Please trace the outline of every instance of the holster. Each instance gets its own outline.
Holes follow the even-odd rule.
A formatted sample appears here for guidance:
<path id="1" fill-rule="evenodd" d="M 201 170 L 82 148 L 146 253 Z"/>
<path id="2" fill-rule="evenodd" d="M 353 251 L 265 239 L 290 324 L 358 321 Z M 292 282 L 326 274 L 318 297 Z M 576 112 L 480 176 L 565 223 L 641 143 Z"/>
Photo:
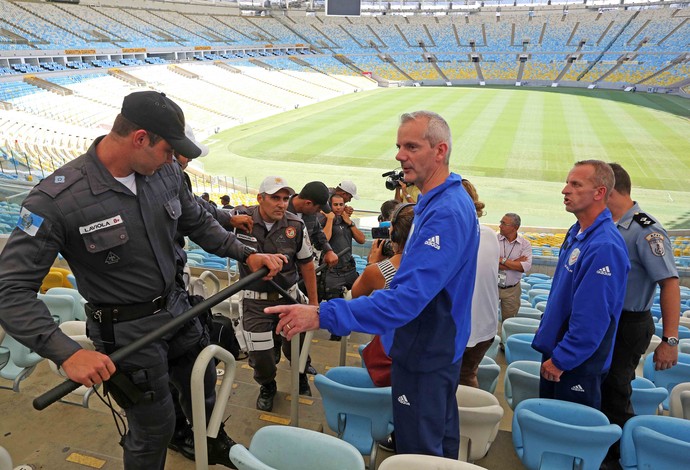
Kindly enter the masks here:
<path id="1" fill-rule="evenodd" d="M 108 381 L 104 382 L 104 390 L 106 394 L 110 394 L 117 404 L 124 409 L 126 409 L 139 403 L 144 396 L 144 393 L 131 381 L 127 375 L 118 370 L 115 372 Z"/>

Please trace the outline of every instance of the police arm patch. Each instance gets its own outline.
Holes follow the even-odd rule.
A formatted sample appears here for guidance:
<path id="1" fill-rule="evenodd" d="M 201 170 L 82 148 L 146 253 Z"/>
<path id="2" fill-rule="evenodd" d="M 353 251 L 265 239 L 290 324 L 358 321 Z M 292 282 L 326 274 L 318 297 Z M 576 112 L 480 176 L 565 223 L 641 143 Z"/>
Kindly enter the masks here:
<path id="1" fill-rule="evenodd" d="M 648 243 L 652 252 L 655 256 L 662 257 L 665 255 L 665 249 L 664 242 L 665 238 L 663 234 L 657 232 L 653 232 L 644 237 Z"/>
<path id="2" fill-rule="evenodd" d="M 44 218 L 34 214 L 24 207 L 21 208 L 21 209 L 19 218 L 17 222 L 17 227 L 29 235 L 34 237 L 42 224 L 44 220 Z"/>

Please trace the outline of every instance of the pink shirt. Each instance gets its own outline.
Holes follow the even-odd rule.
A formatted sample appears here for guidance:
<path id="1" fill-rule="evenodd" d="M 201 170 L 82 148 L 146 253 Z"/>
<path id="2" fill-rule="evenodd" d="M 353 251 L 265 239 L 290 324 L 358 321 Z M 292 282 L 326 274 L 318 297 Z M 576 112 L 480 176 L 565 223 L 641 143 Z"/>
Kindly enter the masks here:
<path id="1" fill-rule="evenodd" d="M 530 242 L 518 234 L 516 239 L 512 242 L 499 233 L 497 234 L 499 245 L 500 258 L 506 258 L 509 260 L 514 260 L 524 256 L 528 260 L 520 262 L 525 273 L 531 269 L 532 261 L 532 250 Z M 505 270 L 506 274 L 506 286 L 511 286 L 519 283 L 522 276 L 522 272 L 515 270 Z"/>

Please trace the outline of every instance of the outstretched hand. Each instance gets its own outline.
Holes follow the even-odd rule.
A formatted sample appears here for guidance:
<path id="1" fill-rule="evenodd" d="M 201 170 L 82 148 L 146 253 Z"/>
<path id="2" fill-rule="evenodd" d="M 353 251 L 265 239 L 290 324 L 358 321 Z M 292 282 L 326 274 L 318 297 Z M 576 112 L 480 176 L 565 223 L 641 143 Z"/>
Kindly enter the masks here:
<path id="1" fill-rule="evenodd" d="M 281 305 L 264 308 L 265 314 L 278 314 L 280 319 L 276 328 L 276 334 L 282 334 L 289 340 L 294 336 L 303 332 L 319 329 L 319 323 L 318 306 L 298 304 L 296 305 Z"/>

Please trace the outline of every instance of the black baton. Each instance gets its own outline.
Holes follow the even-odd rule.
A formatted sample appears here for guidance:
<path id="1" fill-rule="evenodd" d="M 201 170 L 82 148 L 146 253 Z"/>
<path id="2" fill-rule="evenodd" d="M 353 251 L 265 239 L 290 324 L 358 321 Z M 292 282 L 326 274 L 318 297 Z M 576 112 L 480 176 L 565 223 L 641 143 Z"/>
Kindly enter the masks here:
<path id="1" fill-rule="evenodd" d="M 201 302 L 179 316 L 174 318 L 163 326 L 141 337 L 135 341 L 113 352 L 109 357 L 115 364 L 151 342 L 159 339 L 230 297 L 252 283 L 266 276 L 269 272 L 268 268 L 263 267 L 257 271 L 240 280 L 209 298 Z M 36 410 L 42 410 L 82 385 L 69 379 L 34 399 L 33 405 Z"/>

